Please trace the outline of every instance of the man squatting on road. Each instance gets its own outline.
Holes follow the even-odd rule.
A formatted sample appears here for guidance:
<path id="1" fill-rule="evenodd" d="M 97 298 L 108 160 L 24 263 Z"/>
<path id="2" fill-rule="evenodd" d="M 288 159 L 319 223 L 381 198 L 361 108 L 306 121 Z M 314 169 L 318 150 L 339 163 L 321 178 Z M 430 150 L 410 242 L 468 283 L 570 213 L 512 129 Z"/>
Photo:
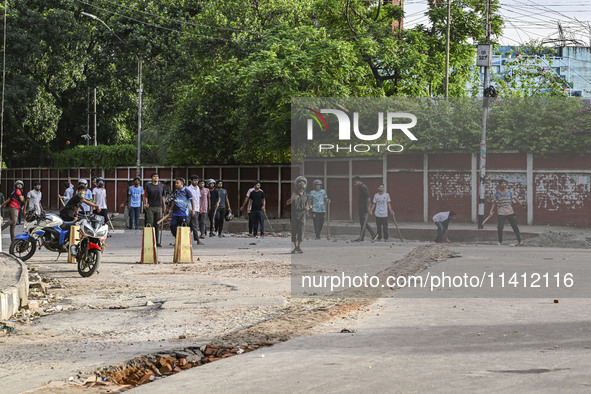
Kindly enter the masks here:
<path id="1" fill-rule="evenodd" d="M 442 243 L 444 236 L 447 243 L 452 242 L 448 238 L 448 227 L 451 220 L 456 217 L 456 213 L 453 211 L 443 211 L 445 212 L 440 212 L 434 215 L 432 219 L 436 226 L 438 231 L 437 236 L 435 240 L 436 243 Z"/>
<path id="2" fill-rule="evenodd" d="M 287 200 L 286 205 L 291 207 L 291 227 L 292 233 L 291 237 L 294 244 L 294 248 L 291 253 L 293 254 L 297 253 L 299 254 L 303 253 L 300 246 L 302 241 L 305 222 L 306 214 L 309 209 L 309 205 L 308 201 L 309 197 L 306 191 L 307 179 L 302 176 L 298 176 L 294 183 L 296 189 L 289 200 Z"/>
<path id="3" fill-rule="evenodd" d="M 326 210 L 326 205 L 331 202 L 327 195 L 327 192 L 322 188 L 323 184 L 322 180 L 317 179 L 313 181 L 313 185 L 314 189 L 309 193 L 309 204 L 311 207 L 313 220 L 316 239 L 319 240 L 325 218 Z"/>
<path id="4" fill-rule="evenodd" d="M 501 245 L 503 240 L 503 231 L 505 223 L 505 220 L 508 220 L 516 236 L 519 246 L 523 245 L 518 224 L 517 218 L 514 212 L 512 205 L 513 200 L 521 206 L 525 205 L 520 200 L 513 196 L 513 191 L 507 188 L 507 182 L 505 179 L 501 179 L 497 190 L 496 190 L 493 204 L 490 211 L 491 216 L 494 212 L 495 207 L 497 207 L 498 215 L 498 244 Z"/>

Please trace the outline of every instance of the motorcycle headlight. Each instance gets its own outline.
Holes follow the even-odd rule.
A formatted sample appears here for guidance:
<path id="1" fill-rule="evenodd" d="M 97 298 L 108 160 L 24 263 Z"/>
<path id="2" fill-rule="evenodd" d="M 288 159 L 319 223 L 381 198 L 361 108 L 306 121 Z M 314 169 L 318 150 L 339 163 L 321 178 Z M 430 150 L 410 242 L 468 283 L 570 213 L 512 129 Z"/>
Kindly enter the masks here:
<path id="1" fill-rule="evenodd" d="M 100 229 L 96 231 L 96 237 L 100 239 L 106 236 L 108 232 L 108 228 L 106 229 Z"/>
<path id="2" fill-rule="evenodd" d="M 94 234 L 94 230 L 93 229 L 88 223 L 89 222 L 85 222 L 82 227 L 82 232 L 85 234 L 92 235 Z"/>

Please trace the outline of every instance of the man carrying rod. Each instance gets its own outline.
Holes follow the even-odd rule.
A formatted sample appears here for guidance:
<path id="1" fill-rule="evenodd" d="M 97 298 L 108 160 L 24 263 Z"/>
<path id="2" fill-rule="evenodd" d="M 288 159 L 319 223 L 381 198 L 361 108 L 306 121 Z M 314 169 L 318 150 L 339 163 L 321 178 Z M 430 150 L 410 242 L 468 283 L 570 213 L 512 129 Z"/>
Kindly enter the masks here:
<path id="1" fill-rule="evenodd" d="M 357 186 L 359 190 L 358 201 L 358 210 L 359 218 L 361 226 L 361 230 L 360 237 L 352 242 L 362 242 L 364 239 L 365 229 L 369 232 L 371 236 L 371 241 L 372 243 L 376 241 L 378 237 L 378 234 L 374 232 L 372 228 L 368 225 L 367 221 L 368 217 L 368 212 L 370 209 L 371 204 L 370 195 L 369 191 L 366 185 L 365 186 L 358 175 L 352 178 L 353 186 Z"/>
<path id="2" fill-rule="evenodd" d="M 497 190 L 496 190 L 493 204 L 490 211 L 491 216 L 494 212 L 495 208 L 497 208 L 498 214 L 498 244 L 501 245 L 503 240 L 503 232 L 505 220 L 508 220 L 517 238 L 518 246 L 522 246 L 523 244 L 521 238 L 520 231 L 518 227 L 518 222 L 512 206 L 513 200 L 521 206 L 525 205 L 513 195 L 513 191 L 507 188 L 507 180 L 501 179 Z"/>

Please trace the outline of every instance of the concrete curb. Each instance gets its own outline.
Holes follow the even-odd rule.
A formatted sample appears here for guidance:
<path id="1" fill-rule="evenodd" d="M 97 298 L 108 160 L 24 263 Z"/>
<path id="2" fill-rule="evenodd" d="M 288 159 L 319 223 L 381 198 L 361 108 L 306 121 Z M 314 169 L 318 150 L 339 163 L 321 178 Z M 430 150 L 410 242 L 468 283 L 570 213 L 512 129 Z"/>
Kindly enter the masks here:
<path id="1" fill-rule="evenodd" d="M 0 253 L 0 256 L 13 259 L 20 267 L 19 279 L 18 279 L 17 283 L 4 289 L 0 289 L 0 320 L 8 320 L 13 315 L 22 307 L 26 306 L 28 303 L 28 293 L 29 289 L 28 270 L 26 264 L 19 259 L 6 253 Z"/>
<path id="2" fill-rule="evenodd" d="M 449 237 L 454 241 L 471 242 L 482 242 L 495 243 L 498 241 L 496 228 L 492 229 L 471 230 L 463 229 L 451 229 Z M 434 240 L 437 234 L 435 226 L 432 228 L 417 228 L 399 227 L 404 240 L 415 241 L 425 241 L 429 242 Z M 332 236 L 345 235 L 356 237 L 360 236 L 360 224 L 355 224 L 345 225 L 339 224 L 330 227 Z M 233 221 L 225 224 L 225 229 L 230 232 L 248 232 L 248 223 L 245 221 Z M 276 232 L 286 233 L 291 231 L 291 227 L 289 223 L 275 223 L 271 225 Z M 306 223 L 304 236 L 310 238 L 314 236 L 314 228 L 312 224 L 312 220 L 307 220 Z M 398 234 L 394 225 L 390 224 L 388 232 L 390 240 L 394 242 L 399 241 Z M 508 225 L 504 232 L 504 237 L 506 241 L 513 241 L 517 239 Z M 527 232 L 522 231 L 521 234 L 523 240 L 540 235 L 532 232 Z M 265 232 L 272 233 L 269 225 L 265 221 Z M 326 238 L 326 224 L 322 232 L 322 236 Z M 375 223 L 370 223 L 372 229 L 376 230 Z M 369 240 L 370 238 L 367 232 L 365 238 Z"/>

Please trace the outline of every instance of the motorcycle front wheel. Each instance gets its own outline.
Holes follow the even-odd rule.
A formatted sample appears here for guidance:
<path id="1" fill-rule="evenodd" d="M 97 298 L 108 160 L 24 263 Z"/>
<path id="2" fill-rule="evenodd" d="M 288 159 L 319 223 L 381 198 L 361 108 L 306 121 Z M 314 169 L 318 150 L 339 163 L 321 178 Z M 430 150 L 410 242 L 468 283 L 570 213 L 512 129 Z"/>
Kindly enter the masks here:
<path id="1" fill-rule="evenodd" d="M 101 258 L 101 252 L 95 249 L 89 250 L 85 259 L 80 259 L 77 265 L 79 274 L 83 277 L 89 277 L 93 275 L 97 270 L 99 266 Z"/>
<path id="2" fill-rule="evenodd" d="M 30 259 L 34 254 L 36 250 L 36 241 L 32 239 L 27 240 L 19 239 L 15 239 L 11 244 L 9 249 L 9 253 L 14 256 L 24 261 Z"/>

